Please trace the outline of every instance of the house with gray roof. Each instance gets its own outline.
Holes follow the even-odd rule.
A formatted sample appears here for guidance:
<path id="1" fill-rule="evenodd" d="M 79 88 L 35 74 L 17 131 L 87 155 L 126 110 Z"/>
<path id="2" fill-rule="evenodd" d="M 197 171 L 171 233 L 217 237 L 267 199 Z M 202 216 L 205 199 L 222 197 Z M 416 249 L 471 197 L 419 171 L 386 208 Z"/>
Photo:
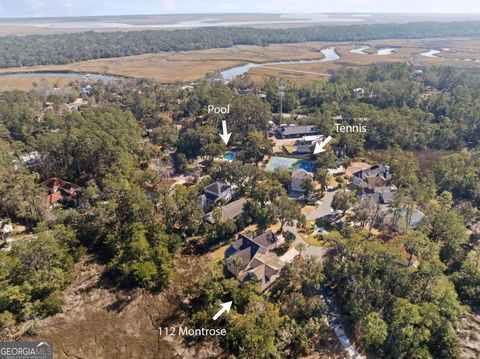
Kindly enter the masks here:
<path id="1" fill-rule="evenodd" d="M 280 139 L 297 138 L 303 138 L 309 136 L 315 136 L 320 134 L 320 131 L 318 127 L 314 125 L 281 125 L 276 128 L 274 133 L 276 138 Z"/>
<path id="2" fill-rule="evenodd" d="M 388 185 L 391 179 L 390 167 L 386 165 L 381 164 L 377 164 L 370 167 L 366 169 L 358 171 L 352 174 L 352 181 L 353 185 L 359 188 L 367 188 L 372 190 L 377 187 L 380 187 Z"/>
<path id="3" fill-rule="evenodd" d="M 247 200 L 245 198 L 241 198 L 228 204 L 220 207 L 221 215 L 221 220 L 224 221 L 228 219 L 235 220 L 243 214 L 245 210 L 245 205 L 247 204 Z M 209 224 L 214 224 L 215 220 L 213 216 L 213 212 L 209 212 L 205 217 L 205 222 Z"/>
<path id="4" fill-rule="evenodd" d="M 373 192 L 372 196 L 374 197 L 376 203 L 383 204 L 387 204 L 391 202 L 397 189 L 395 185 L 390 185 L 388 186 L 383 186 L 373 188 Z"/>
<path id="5" fill-rule="evenodd" d="M 231 200 L 232 194 L 232 189 L 230 184 L 223 182 L 218 181 L 210 184 L 203 189 L 203 195 L 199 196 L 198 201 L 202 206 L 205 210 L 213 204 L 215 204 L 221 201 L 228 202 Z"/>
<path id="6" fill-rule="evenodd" d="M 225 261 L 226 269 L 231 273 L 236 276 L 239 281 L 244 282 L 249 280 L 253 280 L 258 282 L 262 291 L 268 290 L 279 275 L 281 270 L 285 264 L 272 250 L 278 247 L 281 243 L 272 231 L 268 231 L 258 236 L 254 237 L 244 234 L 239 234 L 238 239 L 225 251 Z"/>

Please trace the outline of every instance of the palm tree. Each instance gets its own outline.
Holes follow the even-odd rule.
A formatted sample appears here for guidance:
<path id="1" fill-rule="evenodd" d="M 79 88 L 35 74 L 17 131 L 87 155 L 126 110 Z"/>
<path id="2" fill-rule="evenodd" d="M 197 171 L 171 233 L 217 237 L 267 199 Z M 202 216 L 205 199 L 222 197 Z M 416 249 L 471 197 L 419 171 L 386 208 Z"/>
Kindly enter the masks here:
<path id="1" fill-rule="evenodd" d="M 296 249 L 299 253 L 300 257 L 302 256 L 302 252 L 306 249 L 306 244 L 302 242 L 299 242 L 295 247 Z"/>
<path id="2" fill-rule="evenodd" d="M 238 270 L 239 268 L 242 264 L 242 259 L 239 257 L 234 257 L 232 261 L 232 263 L 235 268 L 235 273 L 238 274 Z"/>

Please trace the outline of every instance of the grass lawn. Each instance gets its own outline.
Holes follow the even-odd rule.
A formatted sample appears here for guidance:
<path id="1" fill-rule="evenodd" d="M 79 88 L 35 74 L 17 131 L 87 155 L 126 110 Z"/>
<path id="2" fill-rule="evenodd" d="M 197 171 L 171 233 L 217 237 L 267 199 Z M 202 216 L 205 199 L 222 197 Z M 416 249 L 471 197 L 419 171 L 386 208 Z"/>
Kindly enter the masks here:
<path id="1" fill-rule="evenodd" d="M 305 242 L 313 246 L 320 247 L 326 246 L 325 245 L 325 243 L 315 237 L 314 236 L 299 232 L 300 235 Z"/>
<path id="2" fill-rule="evenodd" d="M 281 227 L 281 223 L 279 221 L 277 222 L 268 228 L 267 230 L 271 230 L 273 233 L 277 233 L 279 231 Z"/>
<path id="3" fill-rule="evenodd" d="M 258 226 L 256 224 L 252 224 L 248 226 L 242 231 L 240 232 L 243 233 L 256 232 L 258 230 Z"/>
<path id="4" fill-rule="evenodd" d="M 315 222 L 316 221 L 311 220 L 307 220 L 306 225 L 306 230 L 299 230 L 299 234 L 305 242 L 311 245 L 320 247 L 324 245 L 321 241 L 316 238 L 317 237 L 312 235 L 309 233 L 313 233 Z"/>
<path id="5" fill-rule="evenodd" d="M 214 261 L 220 261 L 224 259 L 224 255 L 226 250 L 230 245 L 230 243 L 228 243 L 218 248 L 212 252 L 208 254 L 209 258 Z"/>

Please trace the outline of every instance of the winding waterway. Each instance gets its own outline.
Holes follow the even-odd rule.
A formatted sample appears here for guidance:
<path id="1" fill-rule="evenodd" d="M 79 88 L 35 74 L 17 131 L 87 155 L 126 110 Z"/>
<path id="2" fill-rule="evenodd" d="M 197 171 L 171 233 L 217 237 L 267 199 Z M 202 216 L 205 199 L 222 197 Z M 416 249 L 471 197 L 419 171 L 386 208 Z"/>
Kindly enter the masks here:
<path id="1" fill-rule="evenodd" d="M 441 52 L 441 51 L 433 49 L 429 50 L 428 52 L 424 52 L 420 54 L 421 56 L 428 57 L 437 57 L 439 56 L 435 56 Z"/>
<path id="2" fill-rule="evenodd" d="M 364 51 L 370 48 L 370 46 L 360 46 L 362 47 L 355 48 L 351 50 L 350 49 L 350 53 L 357 54 L 366 55 L 368 54 Z"/>
<path id="3" fill-rule="evenodd" d="M 335 51 L 335 47 L 327 47 L 329 48 L 322 49 L 321 52 L 325 57 L 321 59 L 308 60 L 288 61 L 282 61 L 265 63 L 259 64 L 250 62 L 246 64 L 228 69 L 221 72 L 220 73 L 225 81 L 229 81 L 240 75 L 241 75 L 247 72 L 252 68 L 257 67 L 272 68 L 277 65 L 292 64 L 318 63 L 334 61 L 340 59 L 338 55 Z"/>
<path id="4" fill-rule="evenodd" d="M 376 54 L 376 55 L 381 56 L 392 55 L 394 50 L 393 48 L 381 48 L 380 50 L 379 48 Z"/>
<path id="5" fill-rule="evenodd" d="M 321 53 L 325 56 L 321 59 L 286 61 L 282 61 L 263 63 L 255 63 L 251 62 L 219 72 L 224 81 L 229 81 L 247 72 L 252 68 L 266 68 L 270 69 L 302 73 L 316 74 L 325 76 L 329 75 L 315 72 L 281 68 L 276 66 L 280 65 L 331 62 L 340 59 L 333 46 L 321 50 Z M 30 72 L 6 73 L 0 74 L 0 78 L 26 78 L 30 77 L 63 78 L 68 78 L 82 80 L 88 79 L 93 81 L 114 82 L 126 79 L 121 76 L 98 74 L 88 74 L 84 72 L 50 72 L 40 71 L 38 72 L 32 71 Z M 369 55 L 364 51 L 371 47 L 365 45 L 357 48 L 351 49 L 350 52 L 356 54 Z M 378 50 L 375 55 L 382 56 L 393 54 L 394 48 L 383 48 Z M 420 56 L 431 57 L 437 57 L 439 50 L 432 49 L 427 52 L 421 53 Z M 466 59 L 463 61 L 476 61 L 471 59 Z"/>

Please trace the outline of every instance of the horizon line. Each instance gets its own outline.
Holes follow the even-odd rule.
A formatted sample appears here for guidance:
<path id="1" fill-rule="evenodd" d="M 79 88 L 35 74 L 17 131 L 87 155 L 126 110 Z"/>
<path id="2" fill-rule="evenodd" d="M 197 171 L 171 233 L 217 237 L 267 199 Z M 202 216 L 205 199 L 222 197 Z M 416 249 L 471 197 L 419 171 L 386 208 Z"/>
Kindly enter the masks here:
<path id="1" fill-rule="evenodd" d="M 458 12 L 407 12 L 409 11 L 401 12 L 383 12 L 373 11 L 365 12 L 361 11 L 345 12 L 338 12 L 332 11 L 334 12 L 208 12 L 174 13 L 148 13 L 126 14 L 108 14 L 86 15 L 62 15 L 40 16 L 14 16 L 0 17 L 0 20 L 23 19 L 49 19 L 72 18 L 88 18 L 111 17 L 127 17 L 150 16 L 170 16 L 193 15 L 272 15 L 314 15 L 323 14 L 327 15 L 331 14 L 356 15 L 433 15 L 437 16 L 441 15 L 443 16 L 447 15 L 462 16 L 480 16 L 480 12 L 474 13 Z"/>

